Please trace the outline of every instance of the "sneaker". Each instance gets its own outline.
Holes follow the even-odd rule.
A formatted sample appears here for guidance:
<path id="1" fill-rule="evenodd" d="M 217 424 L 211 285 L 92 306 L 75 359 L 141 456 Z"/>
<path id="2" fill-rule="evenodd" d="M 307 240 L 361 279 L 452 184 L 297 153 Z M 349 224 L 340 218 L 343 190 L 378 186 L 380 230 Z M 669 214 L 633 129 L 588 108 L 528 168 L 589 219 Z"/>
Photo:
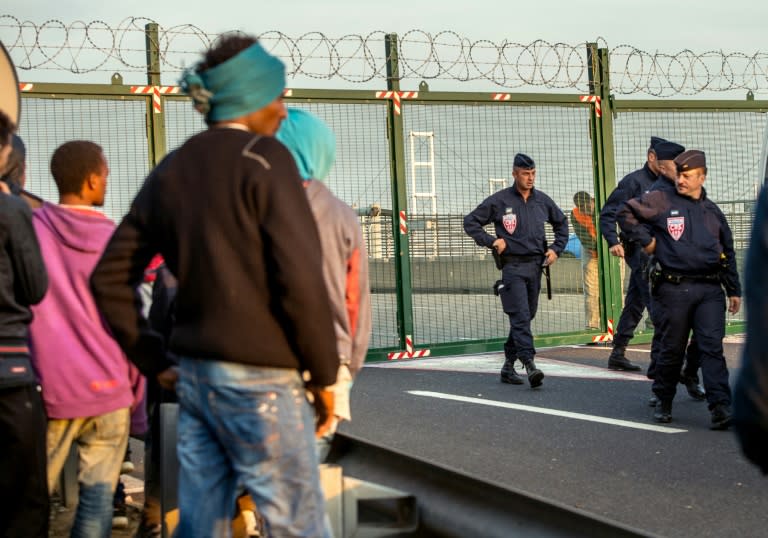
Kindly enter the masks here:
<path id="1" fill-rule="evenodd" d="M 131 460 L 131 451 L 129 446 L 126 450 L 125 456 L 123 461 L 121 465 L 120 474 L 126 474 L 130 473 L 134 471 L 135 467 Z"/>
<path id="2" fill-rule="evenodd" d="M 129 524 L 129 520 L 127 514 L 126 506 L 123 504 L 122 506 L 113 508 L 112 527 L 114 529 L 123 529 L 128 528 Z"/>
<path id="3" fill-rule="evenodd" d="M 648 401 L 648 406 L 652 407 L 656 407 L 657 406 L 659 402 L 659 398 L 654 394 L 652 394 Z"/>

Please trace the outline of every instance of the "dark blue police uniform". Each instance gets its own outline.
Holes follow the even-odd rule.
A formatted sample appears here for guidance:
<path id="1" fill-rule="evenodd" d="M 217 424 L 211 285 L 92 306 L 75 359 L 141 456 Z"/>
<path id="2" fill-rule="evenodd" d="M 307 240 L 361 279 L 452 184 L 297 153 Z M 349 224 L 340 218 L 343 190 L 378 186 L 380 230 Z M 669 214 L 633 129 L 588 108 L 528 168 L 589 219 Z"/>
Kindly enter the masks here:
<path id="1" fill-rule="evenodd" d="M 731 395 L 722 344 L 725 333 L 725 317 L 726 305 L 723 285 L 729 297 L 741 297 L 741 291 L 734 253 L 732 233 L 725 217 L 716 204 L 707 198 L 705 189 L 698 200 L 665 189 L 650 192 L 637 199 L 629 200 L 618 214 L 619 226 L 631 238 L 646 247 L 654 237 L 656 241 L 655 258 L 661 270 L 653 286 L 654 321 L 660 334 L 660 346 L 653 389 L 660 402 L 654 417 L 661 422 L 671 421 L 671 403 L 675 395 L 688 336 L 692 330 L 698 345 L 707 398 L 713 419 L 713 427 L 726 427 L 730 422 Z M 678 159 L 684 159 L 684 155 L 702 152 L 685 152 Z"/>
<path id="2" fill-rule="evenodd" d="M 568 241 L 568 224 L 565 215 L 549 196 L 534 188 L 526 201 L 513 185 L 496 193 L 486 199 L 464 218 L 464 230 L 481 246 L 490 248 L 497 238 L 504 238 L 506 247 L 503 253 L 502 287 L 498 290 L 504 312 L 508 315 L 510 326 L 509 335 L 504 347 L 506 360 L 512 363 L 517 359 L 527 366 L 532 363 L 535 353 L 530 321 L 536 316 L 541 285 L 542 264 L 546 250 L 551 249 L 559 256 Z M 553 228 L 555 239 L 548 247 L 545 234 L 545 223 L 549 223 Z M 494 223 L 496 237 L 490 235 L 482 228 L 489 223 Z"/>
<path id="3" fill-rule="evenodd" d="M 650 309 L 650 296 L 647 283 L 642 269 L 647 263 L 647 255 L 639 248 L 632 248 L 631 243 L 625 241 L 625 260 L 630 268 L 630 279 L 624 302 L 624 306 L 615 330 L 613 341 L 613 346 L 617 353 L 611 353 L 623 357 L 625 348 L 633 336 L 645 308 Z M 608 198 L 600 213 L 600 229 L 610 248 L 621 243 L 616 231 L 616 214 L 627 200 L 638 197 L 649 190 L 657 178 L 646 163 L 641 169 L 632 172 L 623 178 Z"/>

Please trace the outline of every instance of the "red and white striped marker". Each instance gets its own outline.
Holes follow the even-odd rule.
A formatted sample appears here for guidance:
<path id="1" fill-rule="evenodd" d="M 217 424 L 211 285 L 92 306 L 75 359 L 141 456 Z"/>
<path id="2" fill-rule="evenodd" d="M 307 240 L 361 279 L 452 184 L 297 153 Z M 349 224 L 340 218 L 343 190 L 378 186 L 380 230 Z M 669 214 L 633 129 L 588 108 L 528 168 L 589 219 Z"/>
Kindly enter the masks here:
<path id="1" fill-rule="evenodd" d="M 507 93 L 496 93 L 492 94 L 492 100 L 497 101 L 507 101 L 511 100 L 511 94 Z"/>
<path id="2" fill-rule="evenodd" d="M 284 89 L 283 93 L 283 97 L 292 97 L 293 93 L 292 89 Z"/>
<path id="3" fill-rule="evenodd" d="M 406 335 L 406 351 L 390 352 L 387 356 L 388 360 L 395 360 L 407 358 L 420 358 L 430 356 L 430 349 L 414 350 L 412 336 L 410 335 Z"/>
<path id="4" fill-rule="evenodd" d="M 152 96 L 153 109 L 154 113 L 162 113 L 162 104 L 160 96 L 166 94 L 178 94 L 180 91 L 180 87 L 176 86 L 132 86 L 130 90 L 132 94 L 151 94 Z"/>
<path id="5" fill-rule="evenodd" d="M 592 343 L 598 343 L 613 342 L 613 335 L 614 331 L 613 327 L 613 323 L 611 319 L 608 319 L 607 324 L 607 333 L 593 337 Z"/>
<path id="6" fill-rule="evenodd" d="M 19 83 L 19 90 L 23 92 L 26 91 L 31 91 L 35 85 L 31 83 Z"/>
<path id="7" fill-rule="evenodd" d="M 402 210 L 400 211 L 399 212 L 399 227 L 401 235 L 405 235 L 408 233 L 407 222 L 407 218 L 406 211 Z"/>
<path id="8" fill-rule="evenodd" d="M 602 114 L 601 107 L 601 99 L 599 96 L 591 95 L 583 95 L 579 97 L 581 102 L 586 102 L 593 103 L 595 108 L 595 115 L 600 118 Z"/>
<path id="9" fill-rule="evenodd" d="M 401 99 L 413 99 L 418 98 L 418 92 L 413 91 L 409 92 L 387 91 L 377 91 L 375 95 L 377 99 L 392 99 L 394 104 L 394 111 L 396 115 L 401 115 Z"/>

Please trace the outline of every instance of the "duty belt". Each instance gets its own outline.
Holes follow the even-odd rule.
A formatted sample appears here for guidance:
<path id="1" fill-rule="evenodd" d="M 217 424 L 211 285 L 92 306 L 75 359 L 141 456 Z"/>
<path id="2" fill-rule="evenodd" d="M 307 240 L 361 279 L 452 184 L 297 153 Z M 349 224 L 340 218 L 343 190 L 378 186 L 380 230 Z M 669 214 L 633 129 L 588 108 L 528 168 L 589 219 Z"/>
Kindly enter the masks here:
<path id="1" fill-rule="evenodd" d="M 544 258 L 543 254 L 523 255 L 506 255 L 502 254 L 502 262 L 524 262 L 541 260 Z"/>
<path id="2" fill-rule="evenodd" d="M 701 274 L 687 274 L 675 273 L 664 270 L 661 270 L 661 280 L 675 284 L 679 284 L 686 281 L 693 282 L 717 282 L 721 279 L 719 273 Z"/>

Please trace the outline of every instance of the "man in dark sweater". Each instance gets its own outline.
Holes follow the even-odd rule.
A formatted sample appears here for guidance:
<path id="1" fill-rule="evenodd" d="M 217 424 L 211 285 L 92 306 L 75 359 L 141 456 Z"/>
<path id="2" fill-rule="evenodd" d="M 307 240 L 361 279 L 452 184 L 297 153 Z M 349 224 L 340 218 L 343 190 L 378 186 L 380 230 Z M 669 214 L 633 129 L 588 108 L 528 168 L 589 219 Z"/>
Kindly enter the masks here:
<path id="1" fill-rule="evenodd" d="M 24 200 L 12 194 L 6 176 L 9 158 L 13 161 L 18 157 L 11 154 L 12 148 L 23 148 L 21 141 L 13 135 L 14 126 L 6 114 L 0 111 L 0 176 L 3 180 L 0 190 L 0 495 L 0 536 L 7 538 L 46 538 L 48 534 L 49 506 L 46 466 L 46 418 L 39 387 L 32 370 L 27 344 L 28 326 L 32 319 L 30 306 L 41 301 L 47 289 L 47 275 L 33 227 L 31 210 Z"/>
<path id="2" fill-rule="evenodd" d="M 93 275 L 92 286 L 100 308 L 123 349 L 147 376 L 156 375 L 164 387 L 174 386 L 175 373 L 159 335 L 151 331 L 140 312 L 135 290 L 151 257 L 160 252 L 179 283 L 168 350 L 179 358 L 177 391 L 180 405 L 178 452 L 180 467 L 178 536 L 227 536 L 239 483 L 248 490 L 265 518 L 267 534 L 277 536 L 326 536 L 313 433 L 323 434 L 330 424 L 334 395 L 325 388 L 335 383 L 338 364 L 330 304 L 323 280 L 319 237 L 293 157 L 273 136 L 286 114 L 282 99 L 285 82 L 284 65 L 251 37 L 230 34 L 217 41 L 194 71 L 185 73 L 182 83 L 211 128 L 190 138 L 152 171 L 115 233 Z M 315 423 L 304 390 L 303 373 L 319 418 Z"/>

